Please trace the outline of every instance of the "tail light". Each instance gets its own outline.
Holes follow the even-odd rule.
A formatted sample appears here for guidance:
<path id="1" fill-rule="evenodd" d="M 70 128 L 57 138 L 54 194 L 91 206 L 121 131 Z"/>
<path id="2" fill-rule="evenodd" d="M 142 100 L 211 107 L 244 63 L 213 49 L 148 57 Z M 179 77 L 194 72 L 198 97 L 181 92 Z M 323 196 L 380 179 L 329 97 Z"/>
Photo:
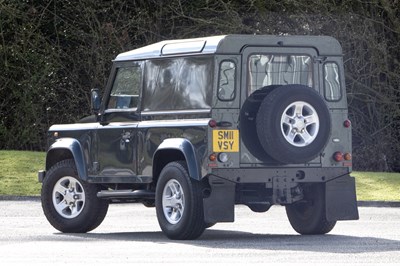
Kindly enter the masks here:
<path id="1" fill-rule="evenodd" d="M 210 120 L 209 120 L 208 124 L 211 128 L 220 127 L 225 128 L 232 127 L 232 123 L 228 121 L 221 121 L 217 122 L 216 120 L 212 119 Z"/>
<path id="2" fill-rule="evenodd" d="M 343 159 L 344 156 L 342 152 L 338 151 L 333 154 L 333 158 L 336 162 L 340 162 L 343 161 L 344 157 Z"/>
<path id="3" fill-rule="evenodd" d="M 217 122 L 216 121 L 212 119 L 213 120 L 209 120 L 208 124 L 211 128 L 215 128 L 217 126 Z"/>
<path id="4" fill-rule="evenodd" d="M 349 153 L 345 153 L 344 156 L 344 160 L 349 161 L 352 159 L 352 155 Z"/>
<path id="5" fill-rule="evenodd" d="M 337 162 L 345 161 L 349 161 L 352 160 L 352 156 L 350 152 L 349 154 L 348 152 L 343 154 L 342 152 L 338 151 L 333 154 L 333 159 Z"/>
<path id="6" fill-rule="evenodd" d="M 343 125 L 345 128 L 349 128 L 351 125 L 351 121 L 347 119 L 347 121 L 346 119 L 343 123 Z"/>
<path id="7" fill-rule="evenodd" d="M 209 155 L 209 160 L 213 162 L 216 161 L 217 157 L 218 156 L 214 153 L 213 153 Z"/>

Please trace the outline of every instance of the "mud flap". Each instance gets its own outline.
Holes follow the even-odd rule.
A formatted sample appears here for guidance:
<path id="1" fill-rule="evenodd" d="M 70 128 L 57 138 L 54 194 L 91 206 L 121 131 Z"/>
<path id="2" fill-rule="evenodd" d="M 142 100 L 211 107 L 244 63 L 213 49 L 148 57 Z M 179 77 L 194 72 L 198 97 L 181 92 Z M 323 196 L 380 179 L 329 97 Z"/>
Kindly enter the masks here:
<path id="1" fill-rule="evenodd" d="M 234 222 L 234 214 L 235 192 L 235 183 L 219 178 L 213 176 L 209 176 L 209 183 L 211 188 L 211 192 L 209 197 L 203 199 L 204 213 L 204 218 L 206 223 L 229 222 Z"/>
<path id="2" fill-rule="evenodd" d="M 349 175 L 345 175 L 327 182 L 326 185 L 326 192 L 325 196 L 326 202 L 326 217 L 328 221 L 349 220 L 358 220 L 359 218 L 356 195 L 355 184 L 355 178 Z"/>

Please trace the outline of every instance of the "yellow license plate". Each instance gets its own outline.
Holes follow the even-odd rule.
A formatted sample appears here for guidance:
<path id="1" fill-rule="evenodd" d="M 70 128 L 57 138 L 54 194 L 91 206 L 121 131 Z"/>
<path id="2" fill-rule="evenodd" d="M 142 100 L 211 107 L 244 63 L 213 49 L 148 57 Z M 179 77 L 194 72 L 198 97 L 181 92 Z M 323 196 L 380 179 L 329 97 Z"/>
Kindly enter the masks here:
<path id="1" fill-rule="evenodd" d="M 213 130 L 213 152 L 239 152 L 239 130 Z"/>

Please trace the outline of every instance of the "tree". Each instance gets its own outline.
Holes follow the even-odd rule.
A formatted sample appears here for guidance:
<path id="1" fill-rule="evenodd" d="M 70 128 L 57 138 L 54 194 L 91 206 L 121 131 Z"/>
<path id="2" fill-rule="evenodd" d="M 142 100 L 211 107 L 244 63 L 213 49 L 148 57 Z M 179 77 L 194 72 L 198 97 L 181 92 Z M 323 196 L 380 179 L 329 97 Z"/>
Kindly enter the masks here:
<path id="1" fill-rule="evenodd" d="M 400 9 L 399 0 L 373 0 L 369 1 L 353 0 L 241 0 L 172 0 L 98 1 L 92 0 L 64 1 L 38 0 L 32 1 L 0 0 L 0 72 L 0 142 L 0 149 L 29 149 L 44 150 L 46 142 L 46 130 L 50 124 L 73 122 L 89 114 L 89 90 L 94 87 L 104 88 L 112 60 L 118 53 L 166 39 L 185 38 L 223 34 L 271 34 L 328 35 L 336 37 L 342 44 L 344 53 L 350 115 L 353 125 L 354 169 L 365 170 L 400 170 L 400 107 Z"/>

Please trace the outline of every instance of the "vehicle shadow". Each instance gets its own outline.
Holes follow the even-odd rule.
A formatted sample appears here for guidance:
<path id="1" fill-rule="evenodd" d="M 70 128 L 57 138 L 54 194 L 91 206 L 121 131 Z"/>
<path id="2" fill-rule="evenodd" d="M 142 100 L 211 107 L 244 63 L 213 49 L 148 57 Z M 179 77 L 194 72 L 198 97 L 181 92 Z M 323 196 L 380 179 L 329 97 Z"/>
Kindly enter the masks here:
<path id="1" fill-rule="evenodd" d="M 254 234 L 249 232 L 237 231 L 208 229 L 199 239 L 188 241 L 177 241 L 168 239 L 161 231 L 157 232 L 130 232 L 108 233 L 67 234 L 80 238 L 84 238 L 85 240 L 120 241 L 150 242 L 163 244 L 172 243 L 177 243 L 202 247 L 218 249 L 249 249 L 268 250 L 291 251 L 308 251 L 326 253 L 338 253 L 342 254 L 365 253 L 395 251 L 400 251 L 400 241 L 373 237 L 360 237 L 330 234 L 324 235 L 315 235 L 311 236 L 305 235 L 261 234 Z"/>

